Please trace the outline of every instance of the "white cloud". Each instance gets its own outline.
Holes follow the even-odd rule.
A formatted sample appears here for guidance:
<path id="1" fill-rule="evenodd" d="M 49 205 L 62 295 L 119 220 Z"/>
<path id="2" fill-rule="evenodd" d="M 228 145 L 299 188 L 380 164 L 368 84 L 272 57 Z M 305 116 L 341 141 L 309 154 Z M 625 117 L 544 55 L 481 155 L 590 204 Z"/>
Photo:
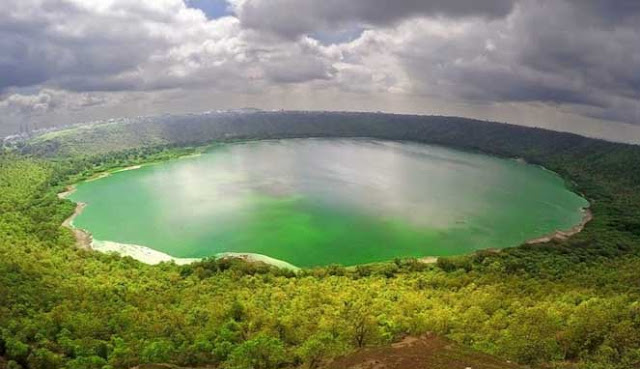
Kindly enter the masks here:
<path id="1" fill-rule="evenodd" d="M 107 103 L 107 98 L 99 94 L 91 93 L 72 93 L 59 90 L 43 89 L 34 94 L 12 94 L 0 101 L 0 110 L 4 110 L 7 114 L 36 115 L 41 115 L 59 110 L 77 110 Z"/>
<path id="2" fill-rule="evenodd" d="M 460 106 L 474 107 L 479 117 L 491 105 L 524 104 L 541 112 L 540 119 L 565 119 L 549 113 L 549 107 L 560 109 L 564 113 L 639 124 L 638 105 L 640 98 L 640 10 L 633 6 L 610 6 L 605 13 L 599 0 L 580 2 L 572 0 L 491 0 L 471 2 L 459 0 L 344 1 L 324 0 L 231 0 L 236 14 L 209 20 L 201 10 L 191 8 L 182 0 L 0 0 L 0 94 L 0 113 L 32 119 L 48 119 L 59 113 L 64 119 L 85 118 L 91 114 L 157 112 L 197 109 L 205 105 L 200 95 L 218 96 L 211 104 L 225 103 L 230 106 L 295 107 L 310 109 L 338 106 L 347 98 L 367 103 L 359 109 L 377 110 L 382 98 L 394 101 L 393 106 L 420 106 L 423 112 L 441 111 L 434 101 L 446 101 L 451 109 L 443 113 L 473 115 Z M 327 46 L 313 38 L 315 34 L 337 32 L 344 29 L 362 29 L 356 36 Z M 166 96 L 172 96 L 183 105 L 167 104 Z M 333 95 L 335 104 L 326 102 Z"/>

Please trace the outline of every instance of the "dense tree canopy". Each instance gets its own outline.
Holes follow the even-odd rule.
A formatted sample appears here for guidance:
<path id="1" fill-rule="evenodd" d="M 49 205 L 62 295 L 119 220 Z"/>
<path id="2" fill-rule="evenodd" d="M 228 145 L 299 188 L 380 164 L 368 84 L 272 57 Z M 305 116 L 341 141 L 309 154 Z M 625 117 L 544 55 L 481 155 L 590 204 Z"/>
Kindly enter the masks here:
<path id="1" fill-rule="evenodd" d="M 364 346 L 391 342 L 405 335 L 436 332 L 470 347 L 524 364 L 587 368 L 630 368 L 640 364 L 640 147 L 604 142 L 561 133 L 455 118 L 360 114 L 260 113 L 197 119 L 100 126 L 51 133 L 28 142 L 9 145 L 0 156 L 0 354 L 11 368 L 128 368 L 138 364 L 163 362 L 193 366 L 209 364 L 229 368 L 319 367 L 333 357 Z M 221 140 L 303 136 L 338 136 L 342 135 L 402 139 L 441 144 L 498 155 L 524 158 L 560 173 L 592 202 L 593 219 L 581 233 L 565 241 L 443 259 L 433 266 L 406 259 L 350 268 L 331 266 L 294 272 L 233 260 L 208 260 L 185 266 L 166 264 L 151 267 L 128 258 L 77 249 L 71 232 L 59 225 L 74 212 L 75 204 L 56 196 L 68 184 L 114 168 L 188 154 L 200 149 L 187 147 Z"/>

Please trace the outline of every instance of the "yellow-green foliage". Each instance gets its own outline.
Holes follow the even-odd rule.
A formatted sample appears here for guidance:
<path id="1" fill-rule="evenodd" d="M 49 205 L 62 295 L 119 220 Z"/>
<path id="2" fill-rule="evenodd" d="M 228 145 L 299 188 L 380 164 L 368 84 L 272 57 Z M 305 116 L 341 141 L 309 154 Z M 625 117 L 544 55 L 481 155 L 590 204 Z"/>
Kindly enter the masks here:
<path id="1" fill-rule="evenodd" d="M 70 174 L 85 176 L 97 171 L 154 157 L 152 152 L 113 155 L 100 159 L 53 162 L 6 155 L 0 159 L 0 354 L 15 368 L 127 368 L 142 363 L 165 362 L 183 365 L 218 365 L 225 368 L 313 367 L 332 357 L 363 346 L 387 343 L 404 335 L 435 332 L 482 351 L 530 365 L 569 362 L 584 368 L 630 368 L 640 364 L 640 244 L 637 234 L 638 192 L 622 168 L 593 172 L 594 165 L 608 166 L 608 160 L 636 160 L 635 151 L 620 158 L 616 152 L 573 161 L 544 152 L 537 154 L 576 178 L 589 197 L 598 199 L 593 208 L 596 218 L 581 234 L 564 243 L 525 247 L 446 260 L 430 266 L 407 260 L 347 269 L 337 266 L 301 271 L 298 275 L 261 265 L 248 265 L 238 261 L 206 261 L 183 267 L 170 264 L 148 266 L 127 258 L 75 249 L 71 233 L 58 225 L 73 212 L 74 205 L 55 196 Z M 160 155 L 172 157 L 170 151 Z"/>

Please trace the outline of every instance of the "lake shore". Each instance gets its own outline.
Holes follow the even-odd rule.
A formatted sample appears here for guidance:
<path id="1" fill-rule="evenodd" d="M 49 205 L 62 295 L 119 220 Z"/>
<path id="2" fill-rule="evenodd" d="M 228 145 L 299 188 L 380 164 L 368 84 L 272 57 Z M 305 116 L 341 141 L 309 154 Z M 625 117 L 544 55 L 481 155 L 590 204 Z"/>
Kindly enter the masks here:
<path id="1" fill-rule="evenodd" d="M 154 265 L 165 262 L 173 262 L 179 265 L 184 265 L 193 263 L 201 260 L 204 258 L 178 258 L 142 245 L 127 244 L 110 241 L 93 240 L 91 247 L 93 250 L 105 253 L 115 252 L 122 256 L 128 256 L 146 264 Z M 239 259 L 251 263 L 256 263 L 260 262 L 283 269 L 298 270 L 299 268 L 284 261 L 272 258 L 265 255 L 250 253 L 240 253 L 226 252 L 217 254 L 213 257 L 217 259 Z"/>
<path id="2" fill-rule="evenodd" d="M 593 214 L 590 208 L 582 208 L 583 216 L 581 222 L 570 229 L 565 231 L 561 230 L 558 230 L 550 234 L 540 237 L 533 239 L 529 240 L 524 244 L 530 245 L 546 243 L 553 241 L 563 241 L 574 235 L 580 233 L 584 228 L 593 218 Z"/>
<path id="3" fill-rule="evenodd" d="M 77 203 L 73 214 L 62 222 L 62 226 L 71 230 L 76 240 L 76 244 L 78 248 L 106 253 L 115 252 L 122 256 L 128 256 L 146 264 L 155 265 L 164 262 L 173 262 L 179 265 L 185 265 L 202 260 L 202 258 L 177 258 L 145 246 L 98 240 L 93 239 L 91 233 L 85 230 L 78 228 L 73 225 L 73 220 L 82 213 L 87 204 L 81 202 Z M 247 253 L 237 253 L 227 252 L 214 255 L 218 259 L 232 258 L 244 260 L 249 263 L 253 263 L 260 262 L 283 269 L 299 270 L 299 268 L 284 261 L 269 257 L 261 254 Z M 59 199 L 66 199 L 76 190 L 75 186 L 71 185 L 66 187 L 65 191 L 58 193 Z M 138 169 L 142 166 L 133 166 L 116 171 L 133 170 Z M 108 176 L 111 173 L 103 174 L 101 178 Z"/>
<path id="4" fill-rule="evenodd" d="M 165 262 L 174 262 L 180 266 L 202 260 L 201 258 L 177 258 L 145 246 L 119 243 L 110 241 L 94 240 L 90 232 L 73 226 L 73 220 L 82 213 L 87 204 L 81 202 L 76 204 L 76 208 L 71 216 L 63 221 L 62 226 L 71 230 L 76 240 L 77 247 L 86 250 L 92 250 L 106 253 L 115 252 L 123 256 L 129 256 L 143 263 L 153 265 Z M 582 208 L 583 216 L 581 222 L 568 230 L 558 230 L 548 235 L 528 240 L 524 244 L 530 245 L 546 243 L 553 241 L 563 241 L 583 230 L 586 225 L 593 219 L 593 212 L 588 208 Z M 275 259 L 261 254 L 227 252 L 215 255 L 216 258 L 237 258 L 250 263 L 261 262 L 280 268 L 294 270 L 301 269 L 282 260 Z M 58 193 L 58 197 L 62 199 L 68 198 L 76 189 L 75 185 L 66 186 L 65 191 Z M 417 259 L 419 263 L 430 264 L 436 264 L 439 257 L 426 256 Z M 118 170 L 114 172 L 106 173 L 98 178 L 103 178 L 113 173 L 138 169 L 142 166 L 138 165 Z"/>
<path id="5" fill-rule="evenodd" d="M 531 245 L 547 243 L 553 241 L 564 241 L 573 236 L 581 232 L 588 223 L 593 220 L 593 213 L 588 207 L 582 209 L 583 215 L 581 222 L 568 230 L 558 230 L 550 234 L 532 239 L 525 242 L 526 245 Z M 426 264 L 434 264 L 438 262 L 438 257 L 428 256 L 426 257 L 418 258 L 417 261 Z M 487 251 L 500 252 L 502 249 L 484 249 L 482 250 L 477 250 L 476 253 L 480 251 Z"/>
<path id="6" fill-rule="evenodd" d="M 71 230 L 75 238 L 77 247 L 86 250 L 91 250 L 92 238 L 90 233 L 82 229 L 77 228 L 73 226 L 73 220 L 79 215 L 80 215 L 86 206 L 86 203 L 79 202 L 81 203 L 76 203 L 76 207 L 73 214 L 69 217 L 63 221 L 62 226 Z M 75 186 L 68 186 L 65 191 L 58 194 L 59 199 L 64 199 L 71 195 L 75 190 Z"/>
<path id="7" fill-rule="evenodd" d="M 149 264 L 154 264 L 173 261 L 179 264 L 190 263 L 201 259 L 176 258 L 142 245 L 123 244 L 110 241 L 94 240 L 90 232 L 74 227 L 73 222 L 75 218 L 81 214 L 87 204 L 77 203 L 73 214 L 63 222 L 63 226 L 71 230 L 79 247 L 85 249 L 92 249 L 104 252 L 117 252 L 125 256 L 130 256 L 142 262 Z M 590 209 L 584 208 L 581 222 L 568 230 L 559 230 L 549 234 L 526 241 L 522 244 L 536 244 L 549 242 L 555 240 L 564 240 L 582 231 L 584 227 L 593 217 Z M 288 263 L 262 255 L 247 253 L 226 253 L 214 256 L 220 258 L 236 258 L 251 262 L 263 262 L 267 264 L 285 268 L 297 268 Z M 122 167 L 98 173 L 84 181 L 88 182 L 104 178 L 116 173 L 138 169 L 150 164 L 146 164 Z M 420 263 L 432 264 L 437 262 L 438 257 L 432 256 L 425 256 L 417 259 Z M 74 192 L 76 186 L 68 186 L 65 190 L 57 195 L 61 198 L 66 198 Z M 201 155 L 197 154 L 187 155 L 179 158 L 187 158 Z M 515 158 L 518 163 L 527 164 L 523 159 Z"/>
<path id="8" fill-rule="evenodd" d="M 86 203 L 77 203 L 74 213 L 62 223 L 62 226 L 71 230 L 76 240 L 77 247 L 86 250 L 91 250 L 106 253 L 115 252 L 122 256 L 128 256 L 146 264 L 154 265 L 164 262 L 173 262 L 179 265 L 185 265 L 202 260 L 202 258 L 177 258 L 145 246 L 129 244 L 125 244 L 109 241 L 94 240 L 91 234 L 87 231 L 74 226 L 73 221 L 86 207 Z M 583 230 L 586 225 L 593 219 L 592 211 L 588 208 L 584 208 L 582 221 L 567 231 L 558 230 L 551 234 L 526 241 L 525 244 L 530 245 L 546 243 L 553 241 L 563 241 Z M 251 263 L 260 262 L 283 269 L 299 270 L 300 268 L 281 260 L 272 258 L 261 254 L 227 252 L 214 255 L 217 259 L 234 258 Z M 419 262 L 425 264 L 436 264 L 439 257 L 427 256 L 416 259 Z M 58 198 L 68 198 L 75 190 L 75 186 L 68 186 L 66 190 L 58 194 Z"/>
<path id="9" fill-rule="evenodd" d="M 199 258 L 177 258 L 145 246 L 131 244 L 127 244 L 110 241 L 96 240 L 92 240 L 91 247 L 92 250 L 104 253 L 110 253 L 114 252 L 122 256 L 128 256 L 145 264 L 154 265 L 165 262 L 173 262 L 179 265 L 185 265 L 202 260 Z"/>
<path id="10" fill-rule="evenodd" d="M 76 240 L 76 245 L 80 248 L 86 250 L 92 250 L 93 238 L 91 233 L 83 229 L 78 228 L 73 225 L 73 220 L 82 213 L 87 204 L 86 203 L 78 202 L 73 214 L 68 218 L 63 221 L 62 226 L 71 230 Z M 119 169 L 102 173 L 92 178 L 86 179 L 87 182 L 107 177 L 111 174 L 126 171 L 140 169 L 143 165 L 134 165 Z M 58 198 L 62 199 L 66 199 L 77 190 L 75 185 L 68 185 L 64 191 L 57 194 Z"/>
<path id="11" fill-rule="evenodd" d="M 422 257 L 417 259 L 417 261 L 423 264 L 433 264 L 437 263 L 438 259 L 438 257 L 430 256 L 426 256 L 428 257 Z"/>
<path id="12" fill-rule="evenodd" d="M 70 185 L 66 187 L 64 191 L 57 194 L 58 198 L 61 199 L 65 199 L 73 193 L 76 189 L 75 185 Z"/>
<path id="13" fill-rule="evenodd" d="M 124 168 L 118 169 L 113 170 L 100 173 L 95 176 L 85 180 L 85 182 L 89 182 L 97 180 L 108 177 L 109 176 L 116 173 L 128 171 L 135 170 L 139 169 L 143 167 L 143 165 L 132 165 L 134 166 L 129 166 Z"/>

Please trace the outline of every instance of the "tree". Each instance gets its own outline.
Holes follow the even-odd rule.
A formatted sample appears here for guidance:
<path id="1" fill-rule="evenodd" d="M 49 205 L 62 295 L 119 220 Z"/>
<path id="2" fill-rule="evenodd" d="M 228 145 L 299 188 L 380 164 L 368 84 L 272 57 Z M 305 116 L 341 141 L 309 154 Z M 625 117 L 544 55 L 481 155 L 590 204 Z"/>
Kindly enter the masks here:
<path id="1" fill-rule="evenodd" d="M 276 368 L 281 364 L 285 362 L 285 351 L 282 342 L 276 338 L 264 335 L 260 335 L 250 340 L 246 341 L 235 348 L 231 354 L 227 363 L 230 368 L 237 369 L 272 369 Z"/>
<path id="2" fill-rule="evenodd" d="M 61 367 L 62 363 L 62 357 L 44 348 L 39 348 L 32 352 L 27 359 L 30 369 L 56 369 Z"/>
<path id="3" fill-rule="evenodd" d="M 312 369 L 318 368 L 322 362 L 330 359 L 340 354 L 344 351 L 344 347 L 338 342 L 334 336 L 328 333 L 320 333 L 311 337 L 304 342 L 297 351 L 298 354 L 307 368 Z"/>
<path id="4" fill-rule="evenodd" d="M 143 349 L 141 355 L 142 362 L 147 363 L 163 363 L 169 361 L 172 355 L 173 347 L 170 342 L 163 340 L 156 340 L 146 344 Z"/>

